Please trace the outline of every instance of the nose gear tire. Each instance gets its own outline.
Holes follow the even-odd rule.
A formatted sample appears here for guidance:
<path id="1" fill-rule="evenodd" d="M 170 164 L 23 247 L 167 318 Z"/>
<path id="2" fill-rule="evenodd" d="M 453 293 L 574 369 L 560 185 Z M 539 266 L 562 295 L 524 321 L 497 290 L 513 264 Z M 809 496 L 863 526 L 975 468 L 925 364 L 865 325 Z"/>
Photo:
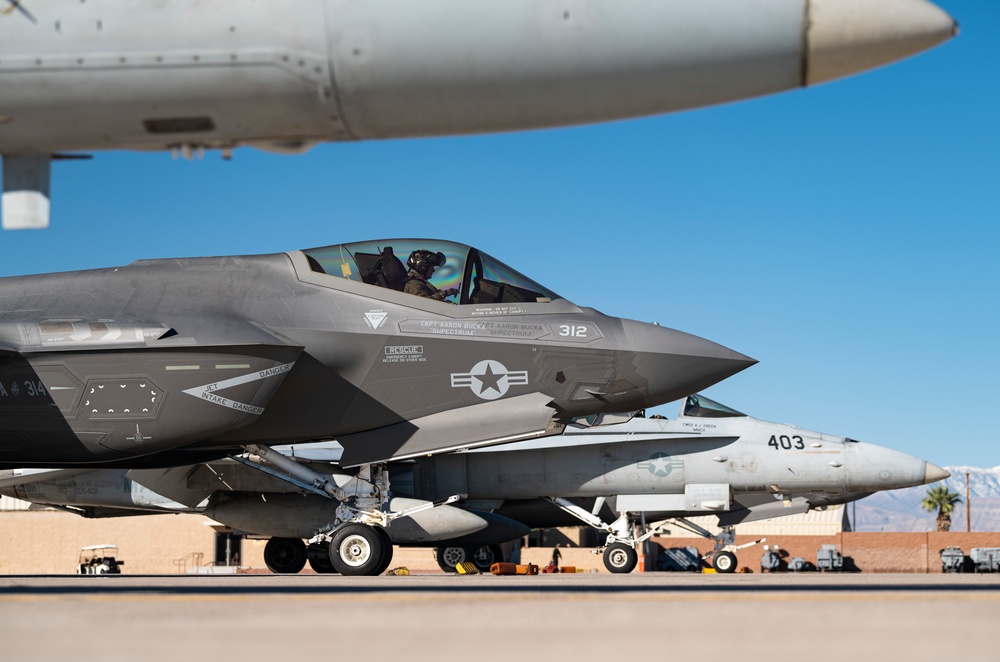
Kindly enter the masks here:
<path id="1" fill-rule="evenodd" d="M 611 573 L 622 574 L 630 573 L 634 569 L 637 564 L 638 556 L 637 552 L 629 546 L 622 543 L 612 543 L 605 548 L 603 558 L 606 569 Z"/>
<path id="2" fill-rule="evenodd" d="M 729 552 L 717 552 L 714 556 L 712 562 L 713 566 L 718 573 L 731 573 L 735 572 L 737 565 L 737 560 L 735 555 Z"/>

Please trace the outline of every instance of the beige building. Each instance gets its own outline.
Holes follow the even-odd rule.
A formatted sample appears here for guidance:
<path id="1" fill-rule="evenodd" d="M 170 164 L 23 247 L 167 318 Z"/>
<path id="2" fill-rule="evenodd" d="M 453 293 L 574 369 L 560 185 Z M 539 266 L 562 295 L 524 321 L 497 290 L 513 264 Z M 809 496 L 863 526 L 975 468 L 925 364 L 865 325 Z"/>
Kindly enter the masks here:
<path id="1" fill-rule="evenodd" d="M 772 519 L 740 524 L 734 527 L 736 535 L 761 537 L 789 535 L 824 536 L 839 534 L 851 530 L 847 518 L 847 510 L 842 504 L 824 509 Z M 687 519 L 715 535 L 721 530 L 716 524 L 716 516 L 691 517 Z M 676 536 L 687 537 L 686 533 L 677 526 L 668 524 L 667 528 Z"/>
<path id="2" fill-rule="evenodd" d="M 54 509 L 28 510 L 26 503 L 4 498 L 0 503 L 0 539 L 5 543 L 0 559 L 0 574 L 75 574 L 81 547 L 100 544 L 117 544 L 124 574 L 165 574 L 199 572 L 267 572 L 263 557 L 264 540 L 229 538 L 231 566 L 220 566 L 226 557 L 226 535 L 218 535 L 225 529 L 201 515 L 149 515 L 101 519 L 89 519 Z M 940 572 L 939 550 L 954 544 L 967 552 L 973 547 L 1000 547 L 1000 533 L 853 533 L 844 530 L 842 507 L 808 514 L 749 524 L 737 528 L 737 545 L 764 537 L 791 554 L 815 562 L 815 552 L 822 544 L 835 544 L 854 566 L 865 572 Z M 561 564 L 585 571 L 605 572 L 601 555 L 571 539 L 578 529 L 566 529 L 561 536 Z M 670 524 L 671 535 L 654 538 L 649 547 L 647 568 L 653 569 L 658 547 L 696 547 L 703 553 L 712 549 L 712 542 L 691 535 Z M 405 566 L 415 572 L 439 572 L 432 550 L 425 548 L 395 549 L 392 567 Z M 521 560 L 543 566 L 549 562 L 553 550 L 548 535 L 543 546 L 522 549 Z M 758 572 L 763 546 L 753 546 L 737 552 L 739 565 Z M 694 520 L 707 529 L 713 530 L 714 516 Z"/>

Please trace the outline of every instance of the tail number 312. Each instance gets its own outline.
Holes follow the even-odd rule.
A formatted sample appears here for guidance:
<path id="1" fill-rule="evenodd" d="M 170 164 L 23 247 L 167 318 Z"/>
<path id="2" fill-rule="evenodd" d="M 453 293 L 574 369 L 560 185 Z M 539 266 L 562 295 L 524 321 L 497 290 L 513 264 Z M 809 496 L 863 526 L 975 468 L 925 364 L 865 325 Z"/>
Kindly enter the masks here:
<path id="1" fill-rule="evenodd" d="M 559 325 L 559 335 L 563 337 L 576 337 L 583 338 L 588 336 L 588 330 L 587 326 L 581 325 Z"/>

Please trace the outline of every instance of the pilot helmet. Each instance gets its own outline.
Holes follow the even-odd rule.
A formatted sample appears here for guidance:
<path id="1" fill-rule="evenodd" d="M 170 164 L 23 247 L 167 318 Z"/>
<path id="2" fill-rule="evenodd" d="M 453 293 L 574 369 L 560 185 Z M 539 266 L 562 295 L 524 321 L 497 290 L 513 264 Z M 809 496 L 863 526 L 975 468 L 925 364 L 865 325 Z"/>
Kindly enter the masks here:
<path id="1" fill-rule="evenodd" d="M 435 253 L 424 249 L 420 249 L 412 252 L 409 257 L 407 263 L 408 268 L 422 275 L 426 274 L 430 267 L 439 267 L 444 266 L 446 262 L 446 258 L 444 254 L 440 252 Z"/>

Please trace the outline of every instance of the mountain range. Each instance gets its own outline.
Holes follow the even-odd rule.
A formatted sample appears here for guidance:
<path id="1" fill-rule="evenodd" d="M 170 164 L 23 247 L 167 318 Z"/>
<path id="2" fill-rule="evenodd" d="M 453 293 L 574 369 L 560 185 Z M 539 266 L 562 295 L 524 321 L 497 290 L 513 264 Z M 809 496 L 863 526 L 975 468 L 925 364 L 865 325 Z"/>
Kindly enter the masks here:
<path id="1" fill-rule="evenodd" d="M 871 532 L 893 531 L 906 532 L 936 531 L 936 511 L 930 514 L 919 506 L 931 486 L 920 486 L 899 490 L 880 492 L 847 506 L 854 531 Z M 943 467 L 951 473 L 951 477 L 935 485 L 943 484 L 960 495 L 962 500 L 952 513 L 952 531 L 966 531 L 966 473 L 968 473 L 972 531 L 1000 531 L 1000 466 L 988 469 L 962 466 Z"/>

